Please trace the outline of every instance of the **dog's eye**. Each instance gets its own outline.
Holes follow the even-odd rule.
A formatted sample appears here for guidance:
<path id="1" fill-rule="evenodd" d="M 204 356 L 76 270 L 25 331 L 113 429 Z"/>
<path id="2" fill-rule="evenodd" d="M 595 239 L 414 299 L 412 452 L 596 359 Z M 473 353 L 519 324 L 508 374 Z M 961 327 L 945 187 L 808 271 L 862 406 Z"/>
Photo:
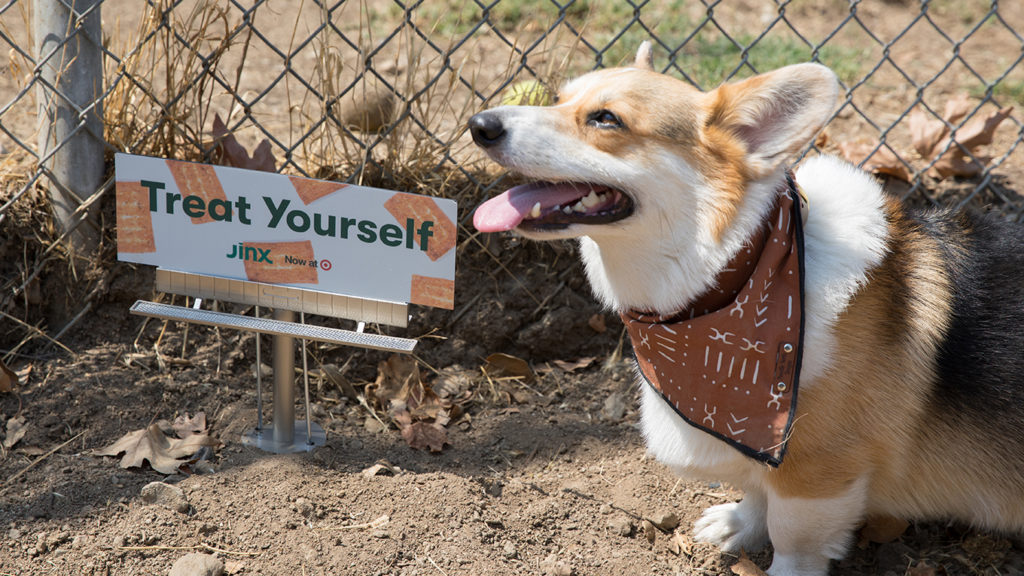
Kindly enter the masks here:
<path id="1" fill-rule="evenodd" d="M 600 128 L 618 128 L 622 127 L 622 123 L 618 116 L 608 110 L 602 110 L 592 112 L 588 117 L 587 124 Z"/>

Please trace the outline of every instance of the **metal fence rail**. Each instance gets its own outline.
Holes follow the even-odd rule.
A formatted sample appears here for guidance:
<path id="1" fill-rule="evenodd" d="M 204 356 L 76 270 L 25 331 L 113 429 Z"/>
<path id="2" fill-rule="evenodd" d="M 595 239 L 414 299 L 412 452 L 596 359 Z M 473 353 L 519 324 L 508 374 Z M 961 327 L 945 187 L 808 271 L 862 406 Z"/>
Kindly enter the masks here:
<path id="1" fill-rule="evenodd" d="M 249 149 L 266 139 L 279 171 L 480 199 L 501 175 L 488 174 L 463 130 L 469 114 L 494 103 L 512 82 L 536 78 L 551 85 L 570 75 L 626 61 L 642 39 L 654 41 L 656 66 L 706 90 L 725 80 L 797 61 L 818 60 L 835 69 L 844 83 L 844 95 L 820 148 L 836 151 L 839 144 L 860 144 L 860 157 L 890 155 L 889 162 L 905 168 L 909 182 L 894 189 L 914 201 L 984 201 L 1015 217 L 1022 211 L 1011 185 L 1024 185 L 1024 163 L 1013 156 L 1024 137 L 1020 114 L 1011 111 L 986 147 L 961 146 L 955 136 L 994 111 L 1024 104 L 1024 3 L 989 0 L 906 0 L 895 2 L 815 0 L 624 0 L 602 3 L 591 0 L 312 0 L 302 3 L 261 0 L 0 0 L 0 47 L 7 56 L 0 79 L 0 227 L 7 226 L 16 207 L 49 188 L 74 201 L 66 210 L 85 223 L 111 185 L 100 181 L 81 191 L 81 172 L 63 170 L 59 154 L 94 140 L 103 152 L 125 151 L 187 159 L 208 159 L 217 153 L 214 116 Z M 915 110 L 953 134 L 933 158 L 915 152 L 912 137 Z M 942 182 L 932 177 L 937 159 L 951 149 L 960 162 L 981 167 L 972 178 Z M 6 299 L 20 297 L 39 268 L 1 278 Z M 102 78 L 85 79 L 71 73 L 90 50 L 100 55 Z M 965 93 L 966 113 L 943 118 L 946 102 Z M 58 16 L 64 35 L 39 30 L 42 13 Z M 53 106 L 63 106 L 59 132 L 41 121 L 54 116 Z M 88 26 L 103 14 L 102 34 Z"/>

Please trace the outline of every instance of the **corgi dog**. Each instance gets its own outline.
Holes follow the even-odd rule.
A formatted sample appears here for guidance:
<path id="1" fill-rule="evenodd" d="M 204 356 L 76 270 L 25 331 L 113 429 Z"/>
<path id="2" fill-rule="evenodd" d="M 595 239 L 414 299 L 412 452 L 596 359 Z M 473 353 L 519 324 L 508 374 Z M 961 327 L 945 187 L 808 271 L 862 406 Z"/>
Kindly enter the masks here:
<path id="1" fill-rule="evenodd" d="M 941 210 L 912 211 L 884 193 L 877 180 L 843 161 L 823 155 L 805 159 L 790 180 L 788 162 L 809 144 L 832 115 L 841 89 L 834 73 L 819 64 L 796 64 L 704 92 L 653 70 L 649 43 L 643 44 L 633 65 L 590 72 L 562 86 L 552 106 L 502 106 L 482 112 L 468 120 L 473 139 L 493 161 L 530 180 L 480 205 L 473 218 L 480 232 L 513 231 L 532 240 L 576 239 L 595 296 L 626 319 L 632 311 L 669 319 L 719 289 L 722 276 L 772 221 L 782 190 L 799 189 L 808 202 L 801 214 L 801 319 L 798 387 L 784 437 L 785 453 L 772 464 L 701 424 L 731 412 L 727 403 L 690 418 L 640 371 L 641 429 L 650 452 L 675 472 L 689 477 L 727 482 L 745 491 L 742 501 L 709 507 L 694 525 L 695 538 L 731 553 L 773 545 L 771 576 L 821 576 L 848 551 L 858 527 L 870 516 L 955 520 L 986 529 L 1017 532 L 1024 526 L 1024 229 L 996 218 Z M 698 343 L 687 358 L 714 373 L 740 372 L 739 363 Z M 635 353 L 649 344 L 643 335 L 632 338 Z M 677 345 L 664 362 L 684 362 Z M 709 337 L 726 341 L 732 333 L 715 331 Z M 701 382 L 682 382 L 681 396 Z M 744 380 L 750 380 L 753 362 L 744 366 Z M 747 420 L 734 415 L 729 430 Z"/>

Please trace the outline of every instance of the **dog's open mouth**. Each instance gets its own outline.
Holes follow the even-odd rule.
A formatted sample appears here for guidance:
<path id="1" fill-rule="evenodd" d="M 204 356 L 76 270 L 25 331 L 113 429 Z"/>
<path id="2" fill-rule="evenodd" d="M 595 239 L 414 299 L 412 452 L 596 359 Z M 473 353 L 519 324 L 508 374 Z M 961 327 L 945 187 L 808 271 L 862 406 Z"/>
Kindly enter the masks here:
<path id="1" fill-rule="evenodd" d="M 623 219 L 632 214 L 634 207 L 632 199 L 625 193 L 603 185 L 580 183 L 565 183 L 535 182 L 515 187 L 479 206 L 474 215 L 474 225 L 480 232 L 498 232 L 517 228 L 537 230 L 554 230 L 567 227 L 572 224 L 604 224 Z"/>

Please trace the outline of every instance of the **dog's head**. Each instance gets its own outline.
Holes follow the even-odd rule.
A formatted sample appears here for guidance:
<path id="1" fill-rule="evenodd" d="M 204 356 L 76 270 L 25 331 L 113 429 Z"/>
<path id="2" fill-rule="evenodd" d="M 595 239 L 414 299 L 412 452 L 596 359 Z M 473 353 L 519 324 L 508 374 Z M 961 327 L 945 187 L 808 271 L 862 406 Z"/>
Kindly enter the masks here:
<path id="1" fill-rule="evenodd" d="M 679 80 L 652 70 L 649 45 L 644 43 L 633 66 L 595 71 L 565 84 L 554 106 L 503 106 L 477 114 L 468 122 L 474 140 L 494 161 L 534 182 L 516 187 L 481 205 L 474 215 L 474 225 L 483 232 L 511 230 L 535 239 L 587 237 L 605 251 L 645 243 L 644 250 L 665 254 L 690 271 L 689 276 L 711 276 L 741 246 L 770 207 L 770 194 L 783 177 L 785 162 L 811 140 L 833 112 L 839 85 L 833 72 L 817 64 L 798 64 L 702 92 Z"/>
<path id="2" fill-rule="evenodd" d="M 559 93 L 556 106 L 503 106 L 475 115 L 468 123 L 474 139 L 496 162 L 537 182 L 516 188 L 478 209 L 474 223 L 484 232 L 515 229 L 527 236 L 545 239 L 599 234 L 651 225 L 653 219 L 678 216 L 679 212 L 707 211 L 711 228 L 721 231 L 727 226 L 748 183 L 774 175 L 791 154 L 806 145 L 833 112 L 838 86 L 834 75 L 823 66 L 812 64 L 795 65 L 703 93 L 674 78 L 652 71 L 649 46 L 644 44 L 633 66 L 592 72 L 566 84 Z"/>

